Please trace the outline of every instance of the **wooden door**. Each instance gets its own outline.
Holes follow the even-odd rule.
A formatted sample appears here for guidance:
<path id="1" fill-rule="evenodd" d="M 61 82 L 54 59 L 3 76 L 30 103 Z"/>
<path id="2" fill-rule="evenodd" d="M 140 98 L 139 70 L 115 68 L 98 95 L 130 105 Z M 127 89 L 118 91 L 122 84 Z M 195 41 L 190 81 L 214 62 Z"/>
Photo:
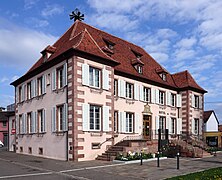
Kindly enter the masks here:
<path id="1" fill-rule="evenodd" d="M 143 115 L 143 138 L 149 140 L 151 139 L 151 119 L 152 119 L 150 115 Z"/>

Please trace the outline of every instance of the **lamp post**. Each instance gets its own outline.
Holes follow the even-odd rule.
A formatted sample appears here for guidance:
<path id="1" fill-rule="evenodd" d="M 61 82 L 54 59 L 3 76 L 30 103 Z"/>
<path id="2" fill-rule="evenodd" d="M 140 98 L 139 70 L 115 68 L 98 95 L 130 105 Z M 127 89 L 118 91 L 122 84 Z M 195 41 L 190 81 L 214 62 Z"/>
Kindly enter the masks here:
<path id="1" fill-rule="evenodd" d="M 157 167 L 160 167 L 159 158 L 159 150 L 157 153 Z"/>
<path id="2" fill-rule="evenodd" d="M 179 169 L 179 151 L 177 154 L 177 169 Z"/>

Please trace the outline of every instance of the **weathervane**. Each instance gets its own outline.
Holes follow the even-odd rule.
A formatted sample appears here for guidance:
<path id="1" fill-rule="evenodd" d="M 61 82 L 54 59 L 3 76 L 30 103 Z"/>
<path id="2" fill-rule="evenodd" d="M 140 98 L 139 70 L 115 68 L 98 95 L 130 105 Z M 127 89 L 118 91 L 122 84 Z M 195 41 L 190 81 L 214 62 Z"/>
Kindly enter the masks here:
<path id="1" fill-rule="evenodd" d="M 84 14 L 81 14 L 81 13 L 77 7 L 74 11 L 72 11 L 70 15 L 68 16 L 70 16 L 70 20 L 74 19 L 74 22 L 77 20 L 81 21 L 84 20 Z"/>

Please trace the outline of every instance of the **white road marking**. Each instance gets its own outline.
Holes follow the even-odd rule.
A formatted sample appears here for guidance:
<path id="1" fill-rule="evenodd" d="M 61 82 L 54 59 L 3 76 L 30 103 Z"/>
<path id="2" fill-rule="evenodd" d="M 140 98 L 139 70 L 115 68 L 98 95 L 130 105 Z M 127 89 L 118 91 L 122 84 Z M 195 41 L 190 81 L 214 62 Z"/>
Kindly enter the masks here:
<path id="1" fill-rule="evenodd" d="M 5 179 L 8 178 L 6 179 L 11 178 L 25 177 L 31 176 L 35 176 L 46 175 L 53 174 L 53 172 L 45 172 L 47 173 L 42 173 L 28 174 L 15 175 L 7 176 L 0 176 L 0 179 Z"/>

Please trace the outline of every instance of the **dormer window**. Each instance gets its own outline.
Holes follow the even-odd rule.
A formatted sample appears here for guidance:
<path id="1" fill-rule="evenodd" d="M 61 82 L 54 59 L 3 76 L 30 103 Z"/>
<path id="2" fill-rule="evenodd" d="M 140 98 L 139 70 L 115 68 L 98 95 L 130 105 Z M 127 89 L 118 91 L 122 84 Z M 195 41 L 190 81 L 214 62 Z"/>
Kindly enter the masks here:
<path id="1" fill-rule="evenodd" d="M 107 39 L 103 38 L 104 42 L 105 42 L 107 47 L 111 50 L 115 49 L 114 48 L 115 43 L 114 43 Z"/>
<path id="2" fill-rule="evenodd" d="M 43 59 L 44 64 L 48 59 L 56 50 L 56 48 L 54 47 L 49 45 L 50 46 L 48 46 L 41 52 Z"/>
<path id="3" fill-rule="evenodd" d="M 160 73 L 159 75 L 163 81 L 166 81 L 166 74 L 164 73 Z"/>
<path id="4" fill-rule="evenodd" d="M 134 66 L 138 73 L 141 74 L 143 73 L 143 67 L 140 65 L 138 64 Z"/>

